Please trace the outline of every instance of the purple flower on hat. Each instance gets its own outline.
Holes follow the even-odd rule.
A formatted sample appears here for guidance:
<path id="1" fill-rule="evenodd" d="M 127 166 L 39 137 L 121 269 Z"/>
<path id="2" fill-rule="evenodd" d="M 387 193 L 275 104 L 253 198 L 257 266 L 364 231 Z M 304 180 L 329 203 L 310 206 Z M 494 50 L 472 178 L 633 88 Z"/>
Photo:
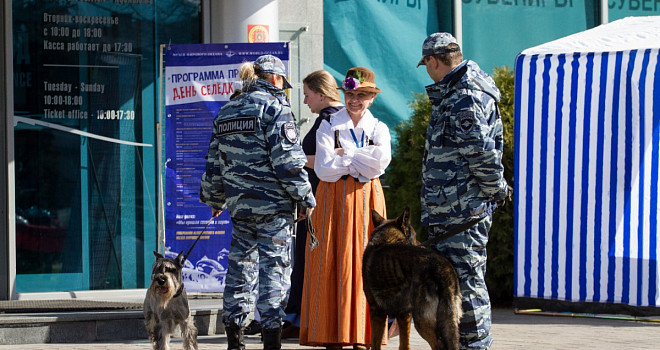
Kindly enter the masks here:
<path id="1" fill-rule="evenodd" d="M 344 81 L 342 87 L 345 90 L 354 90 L 360 87 L 360 81 L 357 79 L 353 77 L 347 77 Z"/>

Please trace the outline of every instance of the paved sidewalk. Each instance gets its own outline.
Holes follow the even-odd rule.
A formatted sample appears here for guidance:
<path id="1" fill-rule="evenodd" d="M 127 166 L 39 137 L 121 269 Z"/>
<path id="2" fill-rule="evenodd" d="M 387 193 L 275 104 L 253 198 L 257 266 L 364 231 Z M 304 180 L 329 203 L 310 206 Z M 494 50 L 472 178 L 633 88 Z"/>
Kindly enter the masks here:
<path id="1" fill-rule="evenodd" d="M 611 319 L 530 315 L 515 314 L 512 309 L 494 309 L 492 331 L 495 341 L 492 350 L 526 349 L 597 349 L 601 350 L 614 349 L 639 350 L 660 348 L 660 322 L 640 322 Z M 131 349 L 150 350 L 152 346 L 145 340 L 128 341 L 101 343 L 0 345 L 0 350 L 51 350 L 55 349 L 72 350 L 126 350 Z M 226 350 L 226 336 L 200 336 L 199 341 L 199 350 Z M 429 349 L 428 344 L 413 330 L 411 337 L 411 349 Z M 247 350 L 263 349 L 258 336 L 247 336 Z M 297 345 L 297 340 L 284 340 L 282 349 L 312 349 L 314 348 Z M 384 349 L 398 349 L 398 337 L 390 339 L 389 344 Z M 182 349 L 181 339 L 175 338 L 172 342 L 172 349 Z"/>

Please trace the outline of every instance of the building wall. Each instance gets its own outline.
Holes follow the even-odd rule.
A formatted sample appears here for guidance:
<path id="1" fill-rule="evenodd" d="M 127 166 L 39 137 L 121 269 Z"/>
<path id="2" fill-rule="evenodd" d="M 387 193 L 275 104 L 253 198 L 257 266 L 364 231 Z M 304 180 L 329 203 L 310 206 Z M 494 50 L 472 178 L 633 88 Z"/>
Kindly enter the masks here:
<path id="1" fill-rule="evenodd" d="M 279 11 L 280 41 L 291 41 L 291 82 L 294 88 L 290 90 L 290 97 L 293 111 L 299 122 L 302 136 L 310 129 L 316 116 L 310 112 L 308 107 L 303 104 L 304 95 L 302 89 L 302 81 L 306 75 L 318 69 L 322 69 L 324 64 L 323 59 L 323 23 L 324 19 L 323 8 L 323 1 L 305 0 L 279 0 Z"/>
<path id="2" fill-rule="evenodd" d="M 9 298 L 9 282 L 10 258 L 7 249 L 9 242 L 9 224 L 14 221 L 9 219 L 9 207 L 8 174 L 9 170 L 8 157 L 11 153 L 13 146 L 12 137 L 10 137 L 11 124 L 8 117 L 10 115 L 12 103 L 8 102 L 11 98 L 11 87 L 12 81 L 9 77 L 11 76 L 11 60 L 6 59 L 11 56 L 6 53 L 11 54 L 11 46 L 8 39 L 11 37 L 11 21 L 7 19 L 7 15 L 11 8 L 11 1 L 4 0 L 0 6 L 0 16 L 3 20 L 0 29 L 0 49 L 2 52 L 0 55 L 0 80 L 2 87 L 0 94 L 0 134 L 0 180 L 0 291 L 0 300 L 5 300 Z"/>
<path id="3" fill-rule="evenodd" d="M 288 91 L 293 111 L 303 135 L 311 128 L 315 117 L 303 102 L 302 81 L 306 75 L 315 70 L 323 68 L 323 2 L 310 0 L 262 0 L 250 2 L 239 3 L 232 0 L 215 1 L 208 2 L 210 35 L 209 42 L 217 43 L 246 41 L 247 34 L 243 32 L 239 33 L 226 33 L 230 28 L 226 25 L 220 25 L 225 16 L 230 17 L 234 27 L 241 27 L 247 21 L 257 21 L 279 29 L 278 33 L 271 33 L 269 41 L 289 42 L 291 51 L 289 80 L 293 87 Z M 253 16 L 245 12 L 250 10 L 259 12 Z M 276 7 L 278 14 L 269 13 Z"/>

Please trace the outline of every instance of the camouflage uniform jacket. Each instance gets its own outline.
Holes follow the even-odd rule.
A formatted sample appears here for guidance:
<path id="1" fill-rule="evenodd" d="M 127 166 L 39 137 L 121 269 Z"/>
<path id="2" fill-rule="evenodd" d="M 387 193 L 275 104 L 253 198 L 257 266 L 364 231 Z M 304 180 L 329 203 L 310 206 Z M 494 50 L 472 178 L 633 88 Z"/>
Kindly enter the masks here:
<path id="1" fill-rule="evenodd" d="M 446 225 L 461 224 L 490 215 L 497 205 L 496 201 L 506 198 L 507 192 L 507 184 L 503 176 L 503 166 L 501 162 L 503 146 L 503 127 L 496 103 L 500 98 L 500 93 L 493 80 L 472 61 L 464 61 L 447 74 L 441 81 L 426 87 L 432 106 L 432 113 L 427 130 L 423 160 L 421 188 L 422 224 L 426 226 L 440 224 Z"/>
<path id="2" fill-rule="evenodd" d="M 265 81 L 258 80 L 244 92 L 223 106 L 214 121 L 212 136 L 206 160 L 206 170 L 202 176 L 200 194 L 200 201 L 216 209 L 220 209 L 226 203 L 232 218 L 244 218 L 249 216 L 288 213 L 293 214 L 296 202 L 307 208 L 316 205 L 307 173 L 303 168 L 306 158 L 299 141 L 299 131 L 295 123 L 292 112 L 284 91 Z"/>

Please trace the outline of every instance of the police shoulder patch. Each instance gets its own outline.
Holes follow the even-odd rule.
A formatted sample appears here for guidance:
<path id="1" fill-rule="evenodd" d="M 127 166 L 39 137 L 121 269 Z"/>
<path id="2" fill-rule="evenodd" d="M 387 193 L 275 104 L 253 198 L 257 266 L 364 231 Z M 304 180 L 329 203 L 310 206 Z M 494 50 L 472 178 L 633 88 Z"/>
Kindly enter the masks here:
<path id="1" fill-rule="evenodd" d="M 290 121 L 285 123 L 282 126 L 282 132 L 283 136 L 290 142 L 293 143 L 297 143 L 299 138 L 299 133 L 295 123 L 296 122 Z"/>
<path id="2" fill-rule="evenodd" d="M 457 117 L 459 122 L 459 127 L 460 129 L 463 133 L 467 133 L 471 132 L 474 128 L 476 122 L 474 114 L 474 112 L 470 111 L 461 111 L 457 113 Z"/>

